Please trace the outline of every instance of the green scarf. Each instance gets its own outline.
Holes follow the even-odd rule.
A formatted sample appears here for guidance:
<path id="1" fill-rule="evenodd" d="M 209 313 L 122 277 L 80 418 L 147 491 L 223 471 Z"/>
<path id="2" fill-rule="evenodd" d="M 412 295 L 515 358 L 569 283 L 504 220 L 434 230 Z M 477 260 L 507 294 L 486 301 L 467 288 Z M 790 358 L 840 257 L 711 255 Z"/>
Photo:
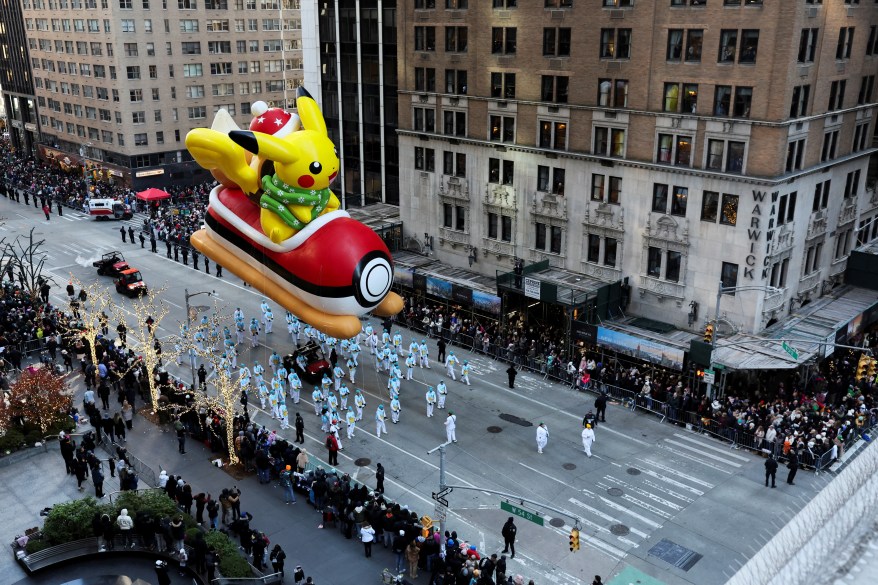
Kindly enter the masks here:
<path id="1" fill-rule="evenodd" d="M 266 176 L 262 178 L 263 193 L 260 198 L 260 204 L 262 208 L 272 211 L 280 217 L 282 221 L 294 229 L 301 230 L 307 225 L 294 216 L 286 206 L 291 205 L 306 205 L 311 207 L 311 221 L 317 217 L 326 209 L 332 194 L 328 187 L 321 190 L 305 189 L 287 185 L 276 174 L 272 177 Z"/>

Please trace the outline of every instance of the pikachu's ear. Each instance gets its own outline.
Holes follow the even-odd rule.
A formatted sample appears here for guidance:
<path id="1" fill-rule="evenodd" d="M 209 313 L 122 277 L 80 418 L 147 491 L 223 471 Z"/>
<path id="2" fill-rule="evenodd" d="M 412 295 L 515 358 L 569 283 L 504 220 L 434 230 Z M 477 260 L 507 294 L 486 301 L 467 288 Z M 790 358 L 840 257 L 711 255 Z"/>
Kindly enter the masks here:
<path id="1" fill-rule="evenodd" d="M 305 88 L 299 87 L 297 90 L 297 96 L 296 103 L 298 114 L 304 128 L 310 130 L 318 132 L 324 136 L 328 136 L 326 124 L 321 111 L 317 103 Z"/>
<path id="2" fill-rule="evenodd" d="M 258 154 L 264 158 L 274 161 L 286 164 L 291 164 L 298 160 L 298 154 L 289 142 L 273 136 L 259 132 L 243 131 L 229 131 L 229 138 L 246 150 L 254 154 Z"/>

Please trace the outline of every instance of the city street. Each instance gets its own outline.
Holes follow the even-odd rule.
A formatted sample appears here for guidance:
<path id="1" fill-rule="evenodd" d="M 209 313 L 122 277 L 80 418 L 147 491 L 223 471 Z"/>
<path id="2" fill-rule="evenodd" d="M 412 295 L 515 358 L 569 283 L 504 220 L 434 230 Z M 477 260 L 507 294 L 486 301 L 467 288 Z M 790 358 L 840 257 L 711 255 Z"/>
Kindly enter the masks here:
<path id="1" fill-rule="evenodd" d="M 582 416 L 592 407 L 595 397 L 520 371 L 513 390 L 507 387 L 506 364 L 449 345 L 461 360 L 470 360 L 472 387 L 448 379 L 447 409 L 457 415 L 457 443 L 447 446 L 446 483 L 473 489 L 455 489 L 448 497 L 447 527 L 489 554 L 503 550 L 500 528 L 510 514 L 499 509 L 503 497 L 482 490 L 509 493 L 562 510 L 564 515 L 512 499 L 511 503 L 543 515 L 544 527 L 517 517 L 516 557 L 509 561 L 509 574 L 522 573 L 539 585 L 589 583 L 597 573 L 608 583 L 721 584 L 826 482 L 825 476 L 800 473 L 795 486 L 785 485 L 785 470 L 778 470 L 778 489 L 765 489 L 762 457 L 663 422 L 657 417 L 610 405 L 606 423 L 598 425 L 591 459 L 584 454 L 580 437 Z M 72 276 L 87 284 L 101 279 L 110 288 L 111 279 L 97 276 L 91 262 L 107 252 L 120 249 L 129 263 L 140 270 L 150 290 L 166 289 L 161 299 L 170 312 L 159 328 L 160 339 L 177 333 L 185 316 L 184 292 L 215 291 L 229 316 L 239 306 L 247 320 L 258 315 L 262 295 L 228 273 L 217 279 L 213 262 L 209 276 L 166 258 L 162 241 L 157 254 L 120 240 L 119 223 L 139 229 L 144 217 L 141 213 L 128 222 L 98 222 L 82 213 L 69 210 L 47 222 L 41 211 L 4 199 L 0 199 L 0 236 L 9 240 L 35 226 L 37 235 L 46 239 L 47 273 L 54 277 L 50 301 L 66 305 L 64 287 Z M 436 361 L 436 341 L 428 339 L 432 369 L 415 368 L 415 379 L 401 384 L 402 415 L 399 424 L 388 424 L 388 435 L 375 436 L 374 413 L 379 402 L 388 405 L 387 374 L 379 373 L 364 344 L 355 387 L 362 388 L 368 402 L 353 442 L 344 435 L 339 468 L 373 488 L 375 464 L 380 461 L 386 469 L 387 496 L 437 519 L 432 493 L 438 491 L 440 453 L 426 454 L 445 440 L 445 410 L 427 419 L 425 391 L 445 377 L 445 368 Z M 267 368 L 270 352 L 290 353 L 294 345 L 286 331 L 283 310 L 274 304 L 274 333 L 260 336 L 260 347 L 250 350 L 249 339 L 239 347 L 238 363 L 252 366 L 255 359 Z M 305 417 L 307 451 L 325 461 L 326 451 L 307 385 L 297 408 L 288 400 L 291 421 L 298 410 Z M 255 422 L 279 430 L 279 424 L 260 408 L 251 394 L 250 412 Z M 576 517 L 582 522 L 581 551 L 568 551 L 568 535 Z M 543 455 L 537 452 L 535 432 L 542 421 L 551 433 Z M 132 439 L 128 449 L 156 469 L 168 462 L 151 462 Z M 190 369 L 170 364 L 170 372 L 190 382 Z M 422 336 L 402 328 L 404 348 Z M 194 464 L 209 466 L 196 449 L 185 458 Z M 333 556 L 363 555 L 358 547 L 344 547 Z M 210 305 L 213 301 L 202 294 L 192 305 Z M 130 301 L 111 291 L 122 307 L 130 307 Z M 277 510 L 285 509 L 277 493 Z M 370 321 L 380 332 L 380 319 Z M 280 433 L 292 438 L 292 429 Z"/>

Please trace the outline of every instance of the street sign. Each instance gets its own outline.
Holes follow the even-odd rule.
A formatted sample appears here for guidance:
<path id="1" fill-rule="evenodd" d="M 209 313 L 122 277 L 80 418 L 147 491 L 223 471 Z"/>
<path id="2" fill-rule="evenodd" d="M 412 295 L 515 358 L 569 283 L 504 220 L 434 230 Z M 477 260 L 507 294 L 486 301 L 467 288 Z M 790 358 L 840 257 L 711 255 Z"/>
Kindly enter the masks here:
<path id="1" fill-rule="evenodd" d="M 541 515 L 535 512 L 532 512 L 512 504 L 506 501 L 501 501 L 500 505 L 501 509 L 512 514 L 534 523 L 540 526 L 544 526 L 544 521 Z"/>
<path id="2" fill-rule="evenodd" d="M 439 503 L 437 503 L 434 508 L 434 517 L 436 521 L 440 522 L 446 520 L 446 512 L 447 508 Z"/>
<path id="3" fill-rule="evenodd" d="M 786 353 L 788 353 L 792 358 L 797 360 L 799 355 L 798 351 L 794 347 L 790 346 L 785 340 L 782 344 L 782 347 Z"/>
<path id="4" fill-rule="evenodd" d="M 711 369 L 705 369 L 703 372 L 703 379 L 705 383 L 710 384 L 715 384 L 715 371 Z"/>
<path id="5" fill-rule="evenodd" d="M 432 494 L 432 498 L 436 501 L 443 506 L 448 507 L 448 500 L 443 496 L 446 496 L 453 490 L 449 488 L 446 488 L 438 493 L 434 492 Z"/>

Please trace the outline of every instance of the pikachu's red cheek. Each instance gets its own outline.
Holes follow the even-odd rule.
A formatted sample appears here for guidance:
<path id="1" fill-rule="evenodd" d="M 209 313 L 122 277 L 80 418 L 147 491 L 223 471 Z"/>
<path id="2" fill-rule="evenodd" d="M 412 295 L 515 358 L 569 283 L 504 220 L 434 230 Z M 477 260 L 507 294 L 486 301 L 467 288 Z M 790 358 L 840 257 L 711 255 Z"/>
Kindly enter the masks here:
<path id="1" fill-rule="evenodd" d="M 299 177 L 297 181 L 300 187 L 305 188 L 309 188 L 313 186 L 315 182 L 314 178 L 310 175 L 304 175 Z"/>

